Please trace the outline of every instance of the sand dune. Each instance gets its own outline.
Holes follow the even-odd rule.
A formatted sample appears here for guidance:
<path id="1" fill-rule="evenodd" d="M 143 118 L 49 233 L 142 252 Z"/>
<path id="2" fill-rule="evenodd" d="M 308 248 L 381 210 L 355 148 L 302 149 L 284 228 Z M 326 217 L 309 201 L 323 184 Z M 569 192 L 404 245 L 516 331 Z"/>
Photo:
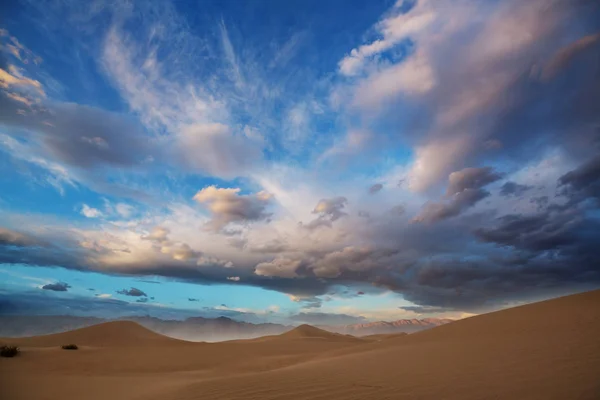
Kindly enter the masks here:
<path id="1" fill-rule="evenodd" d="M 64 344 L 73 343 L 84 346 L 103 347 L 144 346 L 158 346 L 180 344 L 185 344 L 186 342 L 166 337 L 151 331 L 134 322 L 128 321 L 113 321 L 62 333 L 33 337 L 4 339 L 6 341 L 18 343 L 20 346 L 33 347 L 43 347 L 60 346 Z"/>
<path id="2" fill-rule="evenodd" d="M 381 341 L 390 339 L 394 339 L 404 337 L 408 335 L 407 333 L 401 332 L 402 333 L 382 334 L 376 334 L 364 336 L 361 337 L 361 339 L 369 341 Z"/>
<path id="3" fill-rule="evenodd" d="M 162 337 L 132 323 L 109 323 L 56 335 L 18 339 L 24 353 L 13 359 L 0 359 L 0 387 L 5 399 L 139 399 L 158 400 L 179 399 L 462 399 L 600 399 L 600 290 L 469 318 L 415 334 L 363 340 L 331 333 L 309 326 L 302 326 L 284 334 L 267 338 L 216 343 L 190 343 Z M 84 347 L 77 351 L 64 351 L 56 346 L 71 341 Z"/>
<path id="4" fill-rule="evenodd" d="M 363 343 L 363 340 L 353 336 L 334 333 L 308 325 L 304 324 L 282 334 L 275 336 L 279 339 L 312 339 L 332 341 L 337 342 Z"/>

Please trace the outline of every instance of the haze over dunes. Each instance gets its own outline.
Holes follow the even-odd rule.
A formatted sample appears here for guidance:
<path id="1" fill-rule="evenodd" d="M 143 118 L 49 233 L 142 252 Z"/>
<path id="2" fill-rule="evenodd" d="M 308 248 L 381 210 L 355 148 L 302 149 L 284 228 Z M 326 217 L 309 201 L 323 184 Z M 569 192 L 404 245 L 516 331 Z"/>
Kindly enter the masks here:
<path id="1" fill-rule="evenodd" d="M 465 319 L 413 334 L 390 336 L 385 340 L 358 339 L 303 325 L 283 334 L 254 340 L 213 343 L 193 343 L 161 337 L 132 322 L 111 322 L 60 334 L 2 341 L 21 344 L 22 352 L 16 359 L 0 359 L 0 383 L 8 399 L 142 399 L 146 400 L 193 399 L 458 399 L 597 399 L 600 394 L 600 291 L 593 291 L 532 304 Z M 79 351 L 64 351 L 57 346 L 71 341 L 83 345 Z"/>
<path id="2" fill-rule="evenodd" d="M 166 320 L 150 317 L 131 317 L 127 320 L 133 321 L 153 331 L 170 337 L 192 341 L 220 341 L 238 339 L 250 339 L 262 336 L 279 334 L 291 330 L 293 326 L 269 323 L 248 323 L 234 320 L 226 317 L 212 318 L 191 317 L 184 320 Z M 0 316 L 0 336 L 11 337 L 34 336 L 62 332 L 110 321 L 104 319 L 92 317 L 62 316 L 7 316 Z M 317 326 L 331 332 L 361 336 L 379 334 L 410 333 L 441 325 L 452 321 L 447 319 L 426 318 L 422 320 L 414 319 L 410 320 L 382 321 L 359 324 Z"/>

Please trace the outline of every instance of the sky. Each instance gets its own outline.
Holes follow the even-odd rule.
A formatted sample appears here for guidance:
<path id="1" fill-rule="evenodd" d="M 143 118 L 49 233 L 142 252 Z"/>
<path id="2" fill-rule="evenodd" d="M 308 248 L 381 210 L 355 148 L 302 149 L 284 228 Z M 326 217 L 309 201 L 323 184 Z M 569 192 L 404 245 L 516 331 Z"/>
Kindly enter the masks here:
<path id="1" fill-rule="evenodd" d="M 278 1 L 60 0 L 18 0 L 0 5 L 0 314 L 90 315 L 108 318 L 144 314 L 173 319 L 225 316 L 250 322 L 343 324 L 425 317 L 460 318 L 600 286 L 600 3 L 583 0 L 378 0 Z"/>

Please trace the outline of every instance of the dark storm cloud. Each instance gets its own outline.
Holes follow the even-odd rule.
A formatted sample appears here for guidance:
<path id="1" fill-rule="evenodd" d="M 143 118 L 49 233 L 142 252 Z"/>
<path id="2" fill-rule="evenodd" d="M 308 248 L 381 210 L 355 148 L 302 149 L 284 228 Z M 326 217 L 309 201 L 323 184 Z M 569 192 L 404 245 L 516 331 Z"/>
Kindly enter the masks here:
<path id="1" fill-rule="evenodd" d="M 435 222 L 457 216 L 491 194 L 482 187 L 501 179 L 502 175 L 496 172 L 491 167 L 483 167 L 481 168 L 468 168 L 454 172 L 449 175 L 449 182 L 446 193 L 447 200 L 442 202 L 430 202 L 424 205 L 422 210 L 414 219 L 415 222 Z"/>
<path id="2" fill-rule="evenodd" d="M 537 197 L 533 197 L 529 199 L 529 203 L 536 205 L 536 206 L 538 210 L 539 211 L 543 209 L 548 205 L 549 201 L 549 197 L 547 196 L 539 196 Z"/>
<path id="3" fill-rule="evenodd" d="M 575 229 L 581 229 L 585 223 L 582 215 L 577 215 L 571 210 L 559 212 L 548 212 L 526 216 L 518 214 L 505 216 L 498 218 L 498 224 L 492 228 L 480 228 L 475 231 L 476 236 L 483 241 L 534 251 L 557 249 L 563 246 L 576 242 L 579 238 Z"/>
<path id="4" fill-rule="evenodd" d="M 135 297 L 139 297 L 143 296 L 146 297 L 147 295 L 146 293 L 139 289 L 133 287 L 129 289 L 124 289 L 117 291 L 117 293 L 122 295 Z"/>
<path id="5" fill-rule="evenodd" d="M 579 198 L 585 198 L 590 197 L 600 199 L 600 153 L 574 170 L 567 173 L 559 179 L 559 184 L 568 190 L 567 194 L 575 196 Z"/>
<path id="6" fill-rule="evenodd" d="M 500 190 L 500 196 L 510 197 L 508 196 L 520 197 L 526 193 L 526 192 L 534 187 L 520 184 L 510 181 L 503 184 Z"/>
<path id="7" fill-rule="evenodd" d="M 55 282 L 57 283 L 47 284 L 43 286 L 42 285 L 42 289 L 47 290 L 61 292 L 66 292 L 71 287 L 69 284 L 62 282 Z"/>

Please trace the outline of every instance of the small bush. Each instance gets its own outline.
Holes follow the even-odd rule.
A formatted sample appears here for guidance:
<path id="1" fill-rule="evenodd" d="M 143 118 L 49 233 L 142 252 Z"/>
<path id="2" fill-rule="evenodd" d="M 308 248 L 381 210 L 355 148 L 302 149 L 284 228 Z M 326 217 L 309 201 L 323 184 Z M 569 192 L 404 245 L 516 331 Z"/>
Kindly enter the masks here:
<path id="1" fill-rule="evenodd" d="M 77 350 L 78 348 L 78 346 L 74 344 L 66 344 L 68 345 L 64 345 L 63 344 L 62 349 L 69 350 Z"/>
<path id="2" fill-rule="evenodd" d="M 19 348 L 17 346 L 3 345 L 4 346 L 0 346 L 0 356 L 3 357 L 12 357 L 16 356 L 19 352 Z"/>

